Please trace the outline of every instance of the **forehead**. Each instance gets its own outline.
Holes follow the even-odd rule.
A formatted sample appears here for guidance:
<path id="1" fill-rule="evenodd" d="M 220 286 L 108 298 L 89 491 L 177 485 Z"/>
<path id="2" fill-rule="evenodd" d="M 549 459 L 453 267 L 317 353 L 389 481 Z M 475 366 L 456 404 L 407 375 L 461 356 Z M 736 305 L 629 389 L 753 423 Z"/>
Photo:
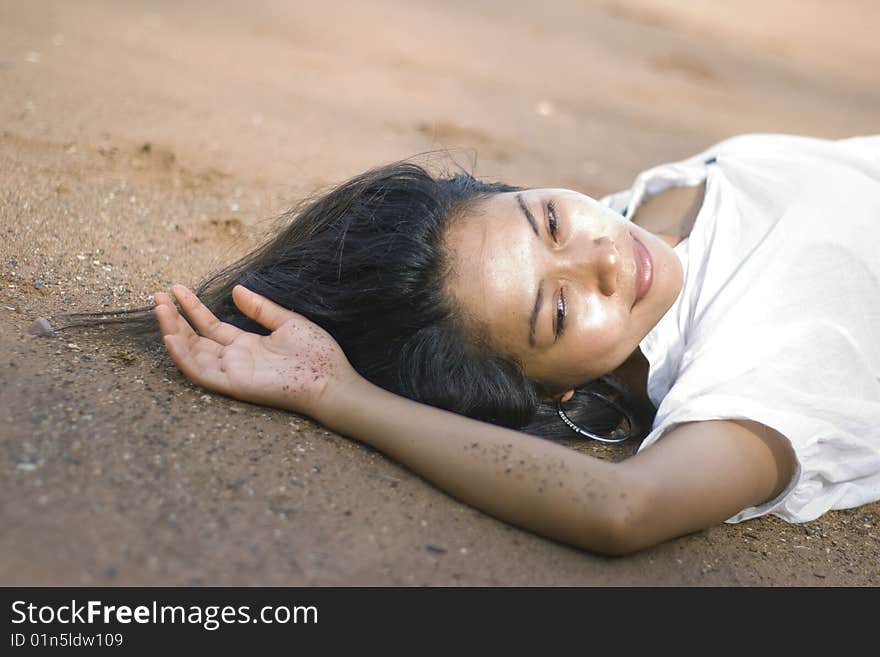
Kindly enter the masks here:
<path id="1" fill-rule="evenodd" d="M 456 220 L 447 232 L 445 243 L 450 268 L 446 283 L 447 293 L 468 318 L 481 324 L 491 343 L 517 354 L 528 344 L 528 323 L 537 290 L 536 263 L 536 247 L 539 242 L 522 210 L 516 193 L 504 193 L 487 198 Z M 521 192 L 523 200 L 534 196 L 535 190 Z M 534 217 L 540 223 L 539 214 Z"/>

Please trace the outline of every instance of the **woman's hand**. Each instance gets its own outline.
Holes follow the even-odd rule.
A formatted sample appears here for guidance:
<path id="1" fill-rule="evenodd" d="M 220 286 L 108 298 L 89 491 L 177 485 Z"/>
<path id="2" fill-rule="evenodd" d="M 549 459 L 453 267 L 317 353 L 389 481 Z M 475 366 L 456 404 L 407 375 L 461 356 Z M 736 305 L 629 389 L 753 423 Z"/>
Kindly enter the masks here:
<path id="1" fill-rule="evenodd" d="M 171 290 L 187 317 L 180 315 L 168 294 L 155 294 L 155 311 L 166 347 L 173 361 L 188 379 L 210 390 L 248 402 L 278 407 L 314 416 L 319 415 L 328 390 L 358 378 L 338 344 L 327 332 L 308 320 L 241 286 L 233 288 L 233 302 L 244 314 L 273 332 L 265 336 L 244 331 L 221 321 L 187 288 L 177 285 Z"/>

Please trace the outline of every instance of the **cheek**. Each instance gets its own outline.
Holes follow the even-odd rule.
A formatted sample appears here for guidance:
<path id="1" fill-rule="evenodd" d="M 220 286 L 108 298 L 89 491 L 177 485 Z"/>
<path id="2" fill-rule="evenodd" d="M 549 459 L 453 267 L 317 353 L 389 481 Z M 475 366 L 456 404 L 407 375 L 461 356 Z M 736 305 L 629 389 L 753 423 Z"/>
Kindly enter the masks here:
<path id="1" fill-rule="evenodd" d="M 610 308 L 597 303 L 591 310 L 588 317 L 579 326 L 579 333 L 576 343 L 580 358 L 588 359 L 589 363 L 603 366 L 619 357 L 620 351 L 625 349 L 630 318 L 622 316 L 619 308 Z"/>
<path id="2" fill-rule="evenodd" d="M 584 334 L 585 340 L 606 348 L 620 341 L 626 332 L 629 317 L 623 315 L 619 305 L 611 302 L 601 302 L 594 297 L 586 301 L 583 311 L 583 315 L 578 322 L 579 328 Z"/>

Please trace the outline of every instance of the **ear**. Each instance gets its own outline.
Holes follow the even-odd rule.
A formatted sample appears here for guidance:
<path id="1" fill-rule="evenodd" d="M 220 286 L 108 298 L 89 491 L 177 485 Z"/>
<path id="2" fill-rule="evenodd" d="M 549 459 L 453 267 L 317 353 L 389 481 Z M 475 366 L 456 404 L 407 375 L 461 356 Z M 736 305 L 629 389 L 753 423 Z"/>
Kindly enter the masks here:
<path id="1" fill-rule="evenodd" d="M 573 397 L 574 393 L 574 389 L 570 389 L 567 391 L 552 396 L 546 397 L 547 401 L 560 401 L 564 403 L 568 401 Z"/>

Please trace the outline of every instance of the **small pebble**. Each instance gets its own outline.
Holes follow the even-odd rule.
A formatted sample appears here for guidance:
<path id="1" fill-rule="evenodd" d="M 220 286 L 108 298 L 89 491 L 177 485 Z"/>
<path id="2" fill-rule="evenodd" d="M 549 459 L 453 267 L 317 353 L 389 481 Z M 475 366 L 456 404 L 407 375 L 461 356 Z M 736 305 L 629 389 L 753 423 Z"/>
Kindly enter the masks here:
<path id="1" fill-rule="evenodd" d="M 45 336 L 49 335 L 54 331 L 48 319 L 44 318 L 39 318 L 33 322 L 30 328 L 29 333 L 36 336 Z"/>

